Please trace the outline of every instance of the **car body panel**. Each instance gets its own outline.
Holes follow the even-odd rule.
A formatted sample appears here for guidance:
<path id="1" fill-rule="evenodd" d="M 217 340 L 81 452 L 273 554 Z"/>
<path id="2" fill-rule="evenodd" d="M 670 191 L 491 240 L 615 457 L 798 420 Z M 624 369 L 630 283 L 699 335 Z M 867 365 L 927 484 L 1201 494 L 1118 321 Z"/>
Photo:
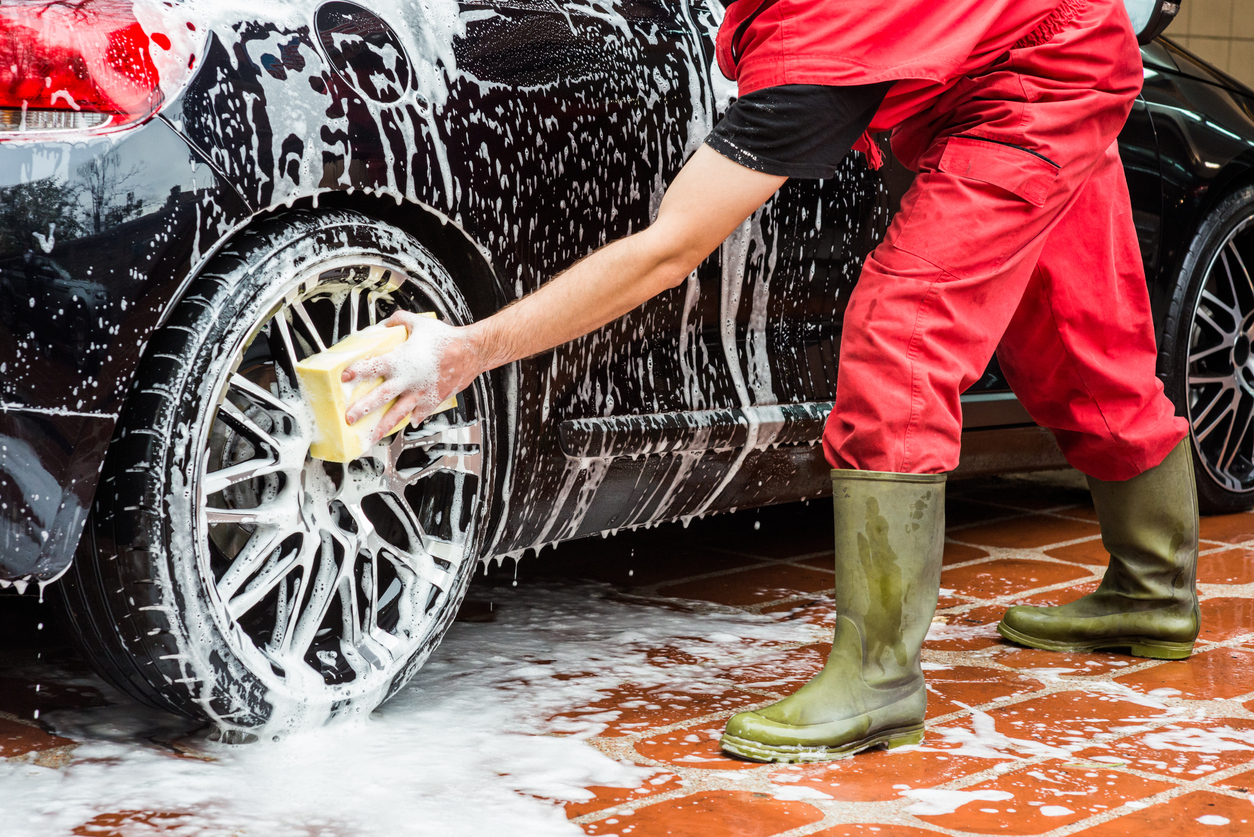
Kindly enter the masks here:
<path id="1" fill-rule="evenodd" d="M 156 119 L 130 132 L 82 142 L 0 142 L 0 201 L 42 183 L 49 214 L 63 190 L 93 230 L 47 233 L 37 212 L 0 251 L 0 291 L 26 300 L 32 283 L 75 303 L 37 300 L 35 316 L 19 318 L 13 305 L 0 333 L 0 400 L 32 414 L 0 425 L 0 432 L 31 447 L 0 469 L 0 491 L 16 496 L 32 492 L 28 463 L 63 490 L 68 523 L 47 528 L 47 508 L 6 512 L 0 544 L 24 544 L 0 557 L 0 578 L 52 577 L 69 561 L 112 429 L 150 331 L 165 320 L 198 270 L 242 225 L 296 206 L 351 208 L 411 232 L 466 283 L 476 317 L 487 315 L 609 241 L 648 225 L 668 183 L 729 103 L 735 88 L 713 69 L 712 38 L 722 11 L 715 3 L 654 0 L 555 3 L 527 0 L 414 3 L 381 0 L 369 10 L 344 3 L 289 2 L 263 20 L 198 19 L 197 70 Z M 817 496 L 829 490 L 826 465 L 815 443 L 835 388 L 841 317 L 865 254 L 882 235 L 912 175 L 895 162 L 876 172 L 851 154 L 828 182 L 791 182 L 679 288 L 592 334 L 503 371 L 508 430 L 489 553 L 514 553 L 566 538 L 710 512 Z M 1186 109 L 1197 95 L 1224 113 L 1215 124 L 1236 125 L 1239 95 L 1169 68 L 1154 46 L 1146 55 L 1155 77 L 1176 79 L 1176 93 L 1150 92 L 1135 108 L 1121 143 L 1150 282 L 1156 294 L 1201 204 L 1169 212 L 1162 199 L 1159 153 L 1195 154 L 1194 146 L 1163 145 L 1157 130 L 1166 101 Z M 1057 449 L 1009 394 L 995 364 L 966 397 L 963 469 L 973 473 L 1060 465 Z M 114 180 L 92 204 L 91 166 L 110 167 Z M 56 310 L 91 316 L 96 326 L 64 327 Z M 143 172 L 146 195 L 123 188 L 132 171 Z M 176 21 L 206 3 L 163 10 Z M 1193 139 L 1206 154 L 1216 146 Z"/>
<path id="2" fill-rule="evenodd" d="M 128 133 L 84 142 L 0 142 L 0 229 L 0 502 L 0 578 L 48 580 L 67 567 L 78 541 L 117 418 L 148 337 L 180 285 L 215 243 L 249 215 L 240 200 L 165 122 L 155 119 Z"/>

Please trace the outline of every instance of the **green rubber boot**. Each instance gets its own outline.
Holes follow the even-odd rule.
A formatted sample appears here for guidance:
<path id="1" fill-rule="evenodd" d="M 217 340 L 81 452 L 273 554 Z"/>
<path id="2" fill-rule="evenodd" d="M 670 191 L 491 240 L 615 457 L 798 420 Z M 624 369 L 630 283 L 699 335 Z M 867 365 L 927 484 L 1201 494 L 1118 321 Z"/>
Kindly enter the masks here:
<path id="1" fill-rule="evenodd" d="M 731 717 L 720 743 L 725 751 L 749 760 L 764 762 L 810 762 L 835 760 L 878 745 L 894 747 L 922 741 L 926 695 L 919 654 L 937 603 L 944 536 L 944 476 L 837 470 L 832 472 L 835 521 L 835 595 L 837 616 L 831 652 L 822 671 L 796 693 L 777 703 Z"/>
<path id="2" fill-rule="evenodd" d="M 1099 649 L 1129 649 L 1133 656 L 1171 660 L 1189 658 L 1201 625 L 1196 587 L 1196 571 L 1198 552 L 1198 512 L 1191 451 L 1186 438 L 1159 465 L 1131 479 L 1111 482 L 1087 478 L 1101 527 L 1103 544 L 1111 559 L 1098 590 L 1075 601 L 1058 607 L 1011 606 L 997 628 L 1002 637 L 1036 649 L 1083 653 Z"/>

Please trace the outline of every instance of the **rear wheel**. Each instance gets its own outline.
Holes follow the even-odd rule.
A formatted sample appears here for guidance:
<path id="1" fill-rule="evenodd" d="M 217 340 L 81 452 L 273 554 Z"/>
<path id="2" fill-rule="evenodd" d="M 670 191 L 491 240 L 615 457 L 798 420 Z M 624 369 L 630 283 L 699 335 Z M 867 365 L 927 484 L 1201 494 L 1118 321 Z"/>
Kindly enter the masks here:
<path id="1" fill-rule="evenodd" d="M 1190 424 L 1200 507 L 1204 513 L 1230 513 L 1254 507 L 1254 281 L 1254 187 L 1246 187 L 1225 198 L 1206 218 L 1187 253 L 1164 330 L 1162 349 L 1167 392 Z"/>
<path id="2" fill-rule="evenodd" d="M 318 215 L 295 213 L 242 236 L 210 266 L 151 341 L 109 454 L 85 544 L 62 584 L 65 618 L 103 675 L 140 700 L 232 728 L 274 734 L 348 713 L 367 712 L 401 687 L 438 643 L 451 622 L 477 558 L 479 526 L 490 502 L 494 400 L 486 377 L 459 396 L 458 407 L 405 430 L 345 466 L 309 457 L 313 420 L 295 385 L 294 362 L 400 310 L 431 311 L 451 323 L 472 320 L 465 298 L 449 275 L 411 236 L 358 215 L 344 212 Z"/>

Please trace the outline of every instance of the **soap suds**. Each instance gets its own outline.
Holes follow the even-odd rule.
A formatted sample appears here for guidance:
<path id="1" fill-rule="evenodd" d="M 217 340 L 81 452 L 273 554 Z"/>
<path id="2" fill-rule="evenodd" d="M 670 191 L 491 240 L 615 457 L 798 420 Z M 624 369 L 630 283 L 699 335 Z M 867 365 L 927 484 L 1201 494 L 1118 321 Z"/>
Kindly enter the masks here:
<path id="1" fill-rule="evenodd" d="M 602 731 L 616 713 L 548 720 L 595 702 L 624 683 L 711 685 L 713 670 L 730 656 L 758 649 L 765 642 L 814 642 L 824 628 L 739 614 L 695 614 L 636 606 L 609 600 L 599 585 L 534 585 L 493 591 L 495 623 L 457 624 L 412 683 L 369 717 L 289 736 L 278 741 L 229 748 L 191 738 L 195 751 L 213 760 L 181 757 L 160 742 L 178 741 L 186 722 L 123 700 L 111 707 L 46 713 L 42 719 L 58 732 L 81 742 L 65 767 L 55 769 L 12 760 L 0 762 L 0 817 L 7 837 L 48 837 L 67 833 L 103 812 L 137 810 L 188 814 L 174 833 L 296 835 L 490 834 L 508 822 L 510 835 L 581 835 L 553 800 L 587 800 L 590 786 L 637 787 L 655 773 L 654 769 L 617 763 L 581 740 Z M 685 662 L 659 666 L 648 655 L 659 647 L 674 648 Z"/>

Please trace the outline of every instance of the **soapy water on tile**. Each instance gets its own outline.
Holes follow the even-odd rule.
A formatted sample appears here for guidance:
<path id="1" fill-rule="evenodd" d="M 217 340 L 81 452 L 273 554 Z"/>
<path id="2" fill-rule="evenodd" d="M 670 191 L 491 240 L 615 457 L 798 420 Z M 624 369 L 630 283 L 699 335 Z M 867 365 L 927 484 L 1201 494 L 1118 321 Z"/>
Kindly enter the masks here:
<path id="1" fill-rule="evenodd" d="M 603 730 L 614 709 L 591 718 L 548 718 L 595 702 L 626 681 L 647 688 L 682 683 L 721 689 L 701 663 L 650 663 L 649 651 L 664 645 L 679 650 L 678 659 L 724 662 L 730 653 L 754 653 L 766 644 L 815 642 L 822 630 L 799 620 L 781 622 L 758 616 L 649 609 L 606 599 L 604 586 L 531 584 L 494 594 L 497 622 L 455 625 L 416 680 L 368 718 L 295 734 L 277 741 L 230 747 L 191 736 L 191 749 L 214 760 L 178 756 L 168 742 L 188 733 L 187 722 L 116 697 L 117 703 L 105 708 L 46 712 L 41 719 L 58 733 L 82 742 L 59 770 L 12 760 L 0 761 L 0 817 L 6 837 L 49 837 L 67 833 L 99 814 L 116 811 L 164 811 L 189 815 L 168 833 L 205 835 L 330 836 L 496 834 L 505 822 L 512 836 L 582 834 L 553 800 L 587 800 L 590 786 L 639 787 L 657 771 L 615 762 L 582 740 Z M 66 676 L 49 671 L 40 675 L 46 682 Z"/>

